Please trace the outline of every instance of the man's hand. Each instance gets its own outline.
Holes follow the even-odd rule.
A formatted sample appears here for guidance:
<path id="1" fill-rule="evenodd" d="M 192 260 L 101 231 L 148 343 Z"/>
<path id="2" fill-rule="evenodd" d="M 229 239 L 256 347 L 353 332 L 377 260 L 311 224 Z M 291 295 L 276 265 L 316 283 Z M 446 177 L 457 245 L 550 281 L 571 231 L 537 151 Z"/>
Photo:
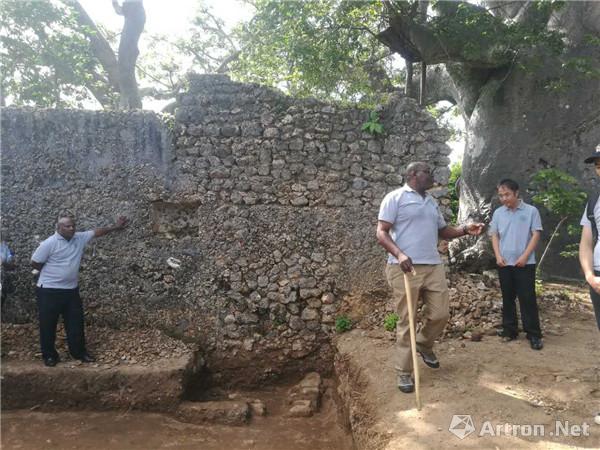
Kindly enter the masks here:
<path id="1" fill-rule="evenodd" d="M 497 257 L 496 258 L 496 262 L 499 267 L 505 267 L 506 265 L 506 263 L 505 259 L 501 256 Z"/>
<path id="2" fill-rule="evenodd" d="M 124 216 L 120 216 L 117 220 L 115 226 L 116 229 L 124 229 L 128 224 L 129 220 L 128 218 Z"/>
<path id="3" fill-rule="evenodd" d="M 596 292 L 600 294 L 600 277 L 593 275 L 595 274 L 591 274 L 587 276 L 586 275 L 586 280 L 592 289 Z"/>
<path id="4" fill-rule="evenodd" d="M 485 227 L 485 223 L 470 223 L 465 226 L 465 229 L 468 235 L 476 236 L 480 235 Z"/>
<path id="5" fill-rule="evenodd" d="M 528 257 L 524 255 L 521 255 L 517 260 L 515 263 L 515 266 L 518 267 L 525 267 L 525 266 L 527 263 Z"/>
<path id="6" fill-rule="evenodd" d="M 397 258 L 399 262 L 400 267 L 404 273 L 411 273 L 413 270 L 413 266 L 411 258 L 406 255 L 402 254 L 403 255 L 398 255 Z"/>

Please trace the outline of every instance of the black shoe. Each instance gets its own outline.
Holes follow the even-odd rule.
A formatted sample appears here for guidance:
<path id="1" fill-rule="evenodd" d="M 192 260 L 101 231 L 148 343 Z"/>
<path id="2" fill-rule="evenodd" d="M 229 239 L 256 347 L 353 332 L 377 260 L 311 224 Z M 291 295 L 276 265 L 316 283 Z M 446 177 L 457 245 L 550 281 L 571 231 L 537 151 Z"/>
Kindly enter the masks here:
<path id="1" fill-rule="evenodd" d="M 91 363 L 96 361 L 96 360 L 93 356 L 88 353 L 84 353 L 80 358 L 77 358 L 84 363 Z"/>
<path id="2" fill-rule="evenodd" d="M 537 337 L 531 337 L 530 340 L 530 345 L 533 350 L 541 350 L 543 347 L 543 342 L 541 338 Z"/>
<path id="3" fill-rule="evenodd" d="M 397 382 L 397 386 L 401 392 L 406 393 L 412 393 L 414 390 L 414 383 L 411 375 L 407 374 L 400 374 L 402 375 L 398 375 Z"/>
<path id="4" fill-rule="evenodd" d="M 49 357 L 43 359 L 45 366 L 49 367 L 53 367 L 56 366 L 59 361 L 59 358 L 57 357 Z"/>
<path id="5" fill-rule="evenodd" d="M 436 356 L 433 352 L 434 351 L 425 351 L 418 349 L 417 348 L 417 353 L 419 353 L 423 360 L 426 365 L 431 368 L 436 369 L 440 367 L 440 364 Z"/>

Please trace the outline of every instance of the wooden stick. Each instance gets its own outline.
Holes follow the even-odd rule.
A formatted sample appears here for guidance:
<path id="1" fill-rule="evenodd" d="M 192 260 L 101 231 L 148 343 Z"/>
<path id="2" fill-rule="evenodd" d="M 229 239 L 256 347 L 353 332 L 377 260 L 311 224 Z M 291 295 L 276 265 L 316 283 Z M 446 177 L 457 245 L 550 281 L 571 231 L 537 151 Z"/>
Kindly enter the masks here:
<path id="1" fill-rule="evenodd" d="M 411 287 L 409 277 L 407 273 L 404 273 L 404 283 L 407 297 L 410 333 L 411 350 L 415 377 L 415 388 L 417 409 L 421 411 L 420 390 L 420 382 L 419 367 L 417 359 L 416 339 L 415 316 L 415 312 L 413 309 L 413 305 Z M 415 269 L 413 268 L 411 275 L 416 275 Z"/>

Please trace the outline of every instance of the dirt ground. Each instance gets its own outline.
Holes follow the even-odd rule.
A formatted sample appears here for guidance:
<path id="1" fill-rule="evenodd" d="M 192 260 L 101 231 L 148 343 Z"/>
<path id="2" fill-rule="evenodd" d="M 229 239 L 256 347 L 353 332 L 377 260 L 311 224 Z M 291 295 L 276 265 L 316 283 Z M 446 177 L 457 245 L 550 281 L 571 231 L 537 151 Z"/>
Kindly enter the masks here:
<path id="1" fill-rule="evenodd" d="M 573 308 L 554 303 L 540 304 L 545 346 L 542 351 L 532 351 L 523 335 L 517 341 L 502 343 L 496 336 L 484 336 L 481 342 L 458 339 L 445 340 L 438 345 L 436 351 L 442 367 L 437 370 L 429 369 L 420 360 L 422 410 L 416 410 L 415 394 L 402 394 L 395 386 L 395 375 L 390 360 L 393 344 L 391 334 L 378 330 L 355 330 L 340 337 L 338 347 L 362 372 L 367 388 L 362 394 L 375 413 L 375 427 L 380 437 L 372 442 L 372 448 L 405 449 L 469 448 L 474 449 L 535 449 L 600 448 L 600 425 L 594 424 L 594 414 L 600 411 L 600 337 L 585 290 L 567 286 L 555 285 L 546 289 L 562 289 L 578 307 Z M 470 415 L 474 431 L 461 439 L 449 431 L 454 415 Z M 459 430 L 465 427 L 457 424 Z"/>
<path id="2" fill-rule="evenodd" d="M 600 411 L 600 339 L 586 291 L 581 288 L 563 285 L 546 285 L 546 289 L 561 293 L 561 302 L 540 300 L 545 348 L 538 352 L 531 350 L 523 335 L 516 341 L 502 344 L 496 336 L 485 335 L 479 343 L 466 339 L 445 338 L 436 349 L 442 367 L 438 370 L 429 369 L 420 360 L 422 410 L 416 410 L 414 394 L 403 394 L 395 387 L 395 374 L 390 362 L 394 344 L 392 333 L 385 332 L 381 326 L 354 330 L 337 337 L 337 350 L 358 369 L 365 381 L 361 395 L 373 413 L 373 426 L 367 448 L 404 449 L 442 449 L 451 448 L 484 449 L 535 449 L 600 448 L 600 425 L 594 424 L 594 414 Z M 264 401 L 270 413 L 265 417 L 255 417 L 249 425 L 237 427 L 184 424 L 167 415 L 136 412 L 41 412 L 33 410 L 2 411 L 2 449 L 33 449 L 46 448 L 69 449 L 224 449 L 324 449 L 339 450 L 352 448 L 351 436 L 344 432 L 329 387 L 322 411 L 310 418 L 288 418 L 283 415 L 284 387 L 267 387 L 250 395 Z M 475 429 L 462 440 L 450 431 L 454 415 L 469 415 Z M 458 433 L 465 428 L 458 423 L 454 430 Z M 15 348 L 10 358 L 21 353 Z"/>
<path id="3" fill-rule="evenodd" d="M 24 410 L 2 412 L 2 449 L 11 450 L 16 449 L 31 450 L 45 448 L 49 449 L 108 450 L 189 449 L 217 450 L 230 449 L 276 450 L 286 449 L 293 450 L 310 449 L 339 450 L 352 448 L 352 438 L 340 423 L 336 405 L 331 396 L 331 387 L 325 391 L 320 411 L 310 418 L 290 418 L 283 416 L 287 386 L 264 388 L 259 392 L 237 392 L 241 396 L 261 399 L 267 407 L 267 415 L 263 417 L 253 417 L 251 423 L 245 426 L 197 425 L 180 422 L 168 415 L 138 412 L 90 412 L 86 411 L 49 413 Z"/>

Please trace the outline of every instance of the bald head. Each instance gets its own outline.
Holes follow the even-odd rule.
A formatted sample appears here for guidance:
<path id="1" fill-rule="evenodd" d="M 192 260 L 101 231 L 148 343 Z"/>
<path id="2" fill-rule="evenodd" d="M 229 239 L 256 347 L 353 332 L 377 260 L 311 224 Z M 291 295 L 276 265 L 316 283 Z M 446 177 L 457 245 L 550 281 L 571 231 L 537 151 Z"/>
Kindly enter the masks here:
<path id="1" fill-rule="evenodd" d="M 426 190 L 433 186 L 433 179 L 430 166 L 427 163 L 420 161 L 410 163 L 406 168 L 405 175 L 406 183 L 413 189 L 423 195 L 425 194 Z"/>
<path id="2" fill-rule="evenodd" d="M 67 240 L 69 240 L 74 236 L 76 228 L 75 223 L 73 217 L 67 216 L 62 216 L 58 218 L 57 227 L 57 231 L 61 236 Z"/>
<path id="3" fill-rule="evenodd" d="M 406 165 L 406 169 L 404 172 L 404 176 L 408 178 L 410 175 L 414 175 L 415 174 L 420 170 L 430 170 L 429 164 L 425 162 L 421 161 L 414 161 L 416 162 L 411 162 L 407 167 Z"/>

